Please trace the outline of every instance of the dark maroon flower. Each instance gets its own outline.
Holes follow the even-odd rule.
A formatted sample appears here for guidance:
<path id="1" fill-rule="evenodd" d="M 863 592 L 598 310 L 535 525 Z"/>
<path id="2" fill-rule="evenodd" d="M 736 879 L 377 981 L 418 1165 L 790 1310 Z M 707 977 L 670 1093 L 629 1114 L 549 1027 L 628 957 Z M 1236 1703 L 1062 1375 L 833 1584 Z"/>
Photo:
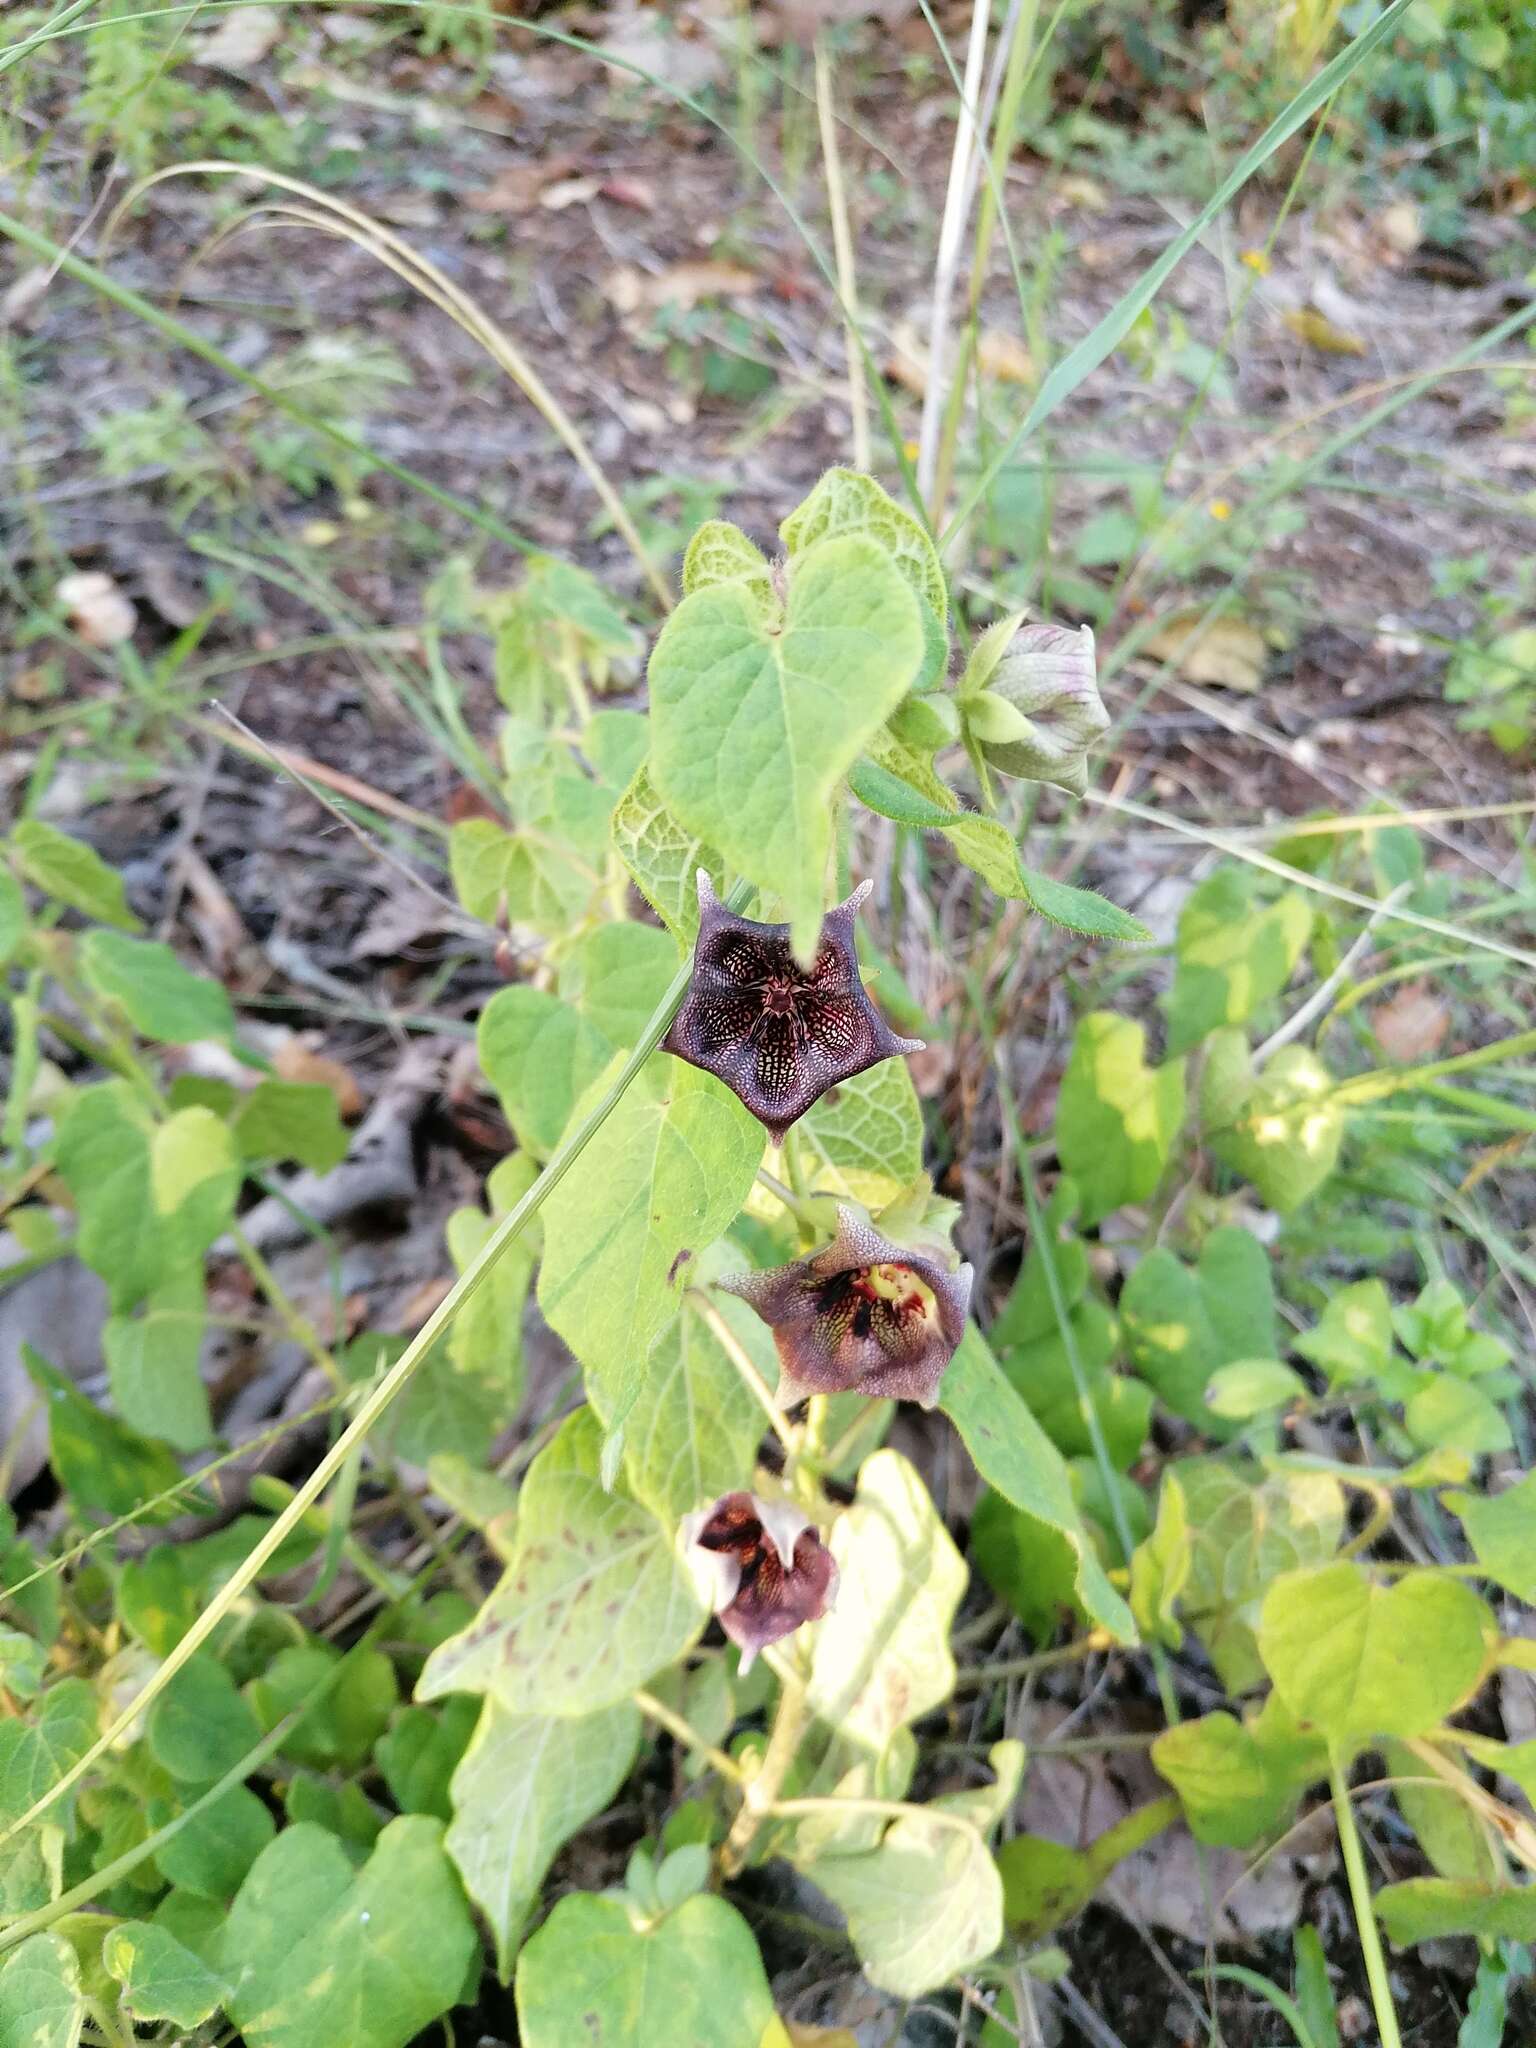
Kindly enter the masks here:
<path id="1" fill-rule="evenodd" d="M 933 1406 L 943 1373 L 963 1335 L 973 1279 L 969 1264 L 951 1271 L 934 1259 L 883 1238 L 857 1210 L 839 1206 L 837 1235 L 829 1245 L 808 1257 L 771 1271 L 729 1276 L 718 1284 L 745 1299 L 771 1328 L 780 1362 L 779 1403 L 788 1408 L 809 1394 L 852 1391 Z"/>
<path id="2" fill-rule="evenodd" d="M 735 915 L 719 902 L 706 871 L 698 871 L 700 922 L 690 988 L 662 1044 L 667 1050 L 723 1080 L 779 1143 L 790 1126 L 829 1088 L 891 1056 L 922 1049 L 922 1042 L 898 1037 L 889 1028 L 862 987 L 853 942 L 854 915 L 870 889 L 868 881 L 825 916 L 810 969 L 798 966 L 790 945 L 788 924 L 761 924 Z"/>
<path id="3" fill-rule="evenodd" d="M 787 1501 L 769 1502 L 743 1490 L 724 1495 L 710 1507 L 684 1519 L 683 1536 L 688 1549 L 709 1559 L 717 1575 L 714 1609 L 727 1636 L 741 1648 L 741 1671 L 749 1669 L 759 1650 L 826 1613 L 835 1599 L 838 1577 L 836 1564 L 811 1521 Z"/>

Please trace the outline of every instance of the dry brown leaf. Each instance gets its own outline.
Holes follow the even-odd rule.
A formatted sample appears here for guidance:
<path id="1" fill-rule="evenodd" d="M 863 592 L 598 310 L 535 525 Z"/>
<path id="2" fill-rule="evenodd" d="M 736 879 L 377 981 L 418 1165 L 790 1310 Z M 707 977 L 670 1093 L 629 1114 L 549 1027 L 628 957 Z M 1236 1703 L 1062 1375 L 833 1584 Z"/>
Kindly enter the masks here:
<path id="1" fill-rule="evenodd" d="M 1195 1942 L 1245 1940 L 1276 1932 L 1294 1925 L 1314 1848 L 1305 1830 L 1289 1839 L 1287 1847 L 1251 1872 L 1253 1859 L 1231 1849 L 1200 1848 L 1182 1824 L 1167 1829 L 1118 1865 L 1105 1881 L 1099 1895 L 1135 1925 L 1160 1927 Z M 1023 1789 L 1021 1824 L 1029 1832 L 1079 1850 L 1168 1789 L 1143 1751 L 1119 1750 L 1075 1755 L 1033 1755 Z M 1030 1735 L 1040 1740 L 1064 1715 L 1054 1707 L 1043 1711 Z M 1323 1833 L 1332 1843 L 1331 1820 L 1322 1808 Z M 1214 1928 L 1209 1927 L 1208 1898 L 1214 1910 Z M 1093 1733 L 1124 1732 L 1097 1727 Z"/>
<path id="2" fill-rule="evenodd" d="M 1021 339 L 1006 330 L 988 329 L 981 334 L 977 348 L 977 362 L 982 373 L 996 380 L 1031 386 L 1037 381 L 1036 367 L 1030 352 Z"/>
<path id="3" fill-rule="evenodd" d="M 22 272 L 0 297 L 0 326 L 28 327 L 52 280 L 54 273 L 53 267 L 40 265 Z"/>
<path id="4" fill-rule="evenodd" d="M 918 397 L 925 396 L 928 380 L 928 353 L 915 324 L 910 321 L 901 321 L 892 329 L 890 350 L 883 367 L 885 377 Z"/>
<path id="5" fill-rule="evenodd" d="M 238 909 L 202 855 L 190 846 L 182 851 L 178 863 L 190 903 L 190 917 L 197 931 L 203 954 L 212 973 L 223 980 L 249 936 Z"/>
<path id="6" fill-rule="evenodd" d="M 54 589 L 54 600 L 68 611 L 70 626 L 89 646 L 105 649 L 130 639 L 137 622 L 135 607 L 111 576 L 102 571 L 81 571 L 65 576 Z"/>
<path id="7" fill-rule="evenodd" d="M 656 198 L 655 189 L 649 181 L 638 177 L 617 175 L 604 178 L 599 187 L 600 196 L 616 204 L 622 205 L 637 211 L 649 213 L 654 209 Z"/>
<path id="8" fill-rule="evenodd" d="M 704 259 L 679 262 L 655 274 L 645 274 L 626 264 L 609 273 L 603 284 L 604 293 L 615 310 L 623 316 L 671 305 L 687 311 L 708 298 L 751 296 L 762 289 L 763 280 L 757 273 L 727 261 Z"/>
<path id="9" fill-rule="evenodd" d="M 1229 615 L 1216 618 L 1201 628 L 1197 614 L 1182 614 L 1169 622 L 1141 646 L 1143 655 L 1171 663 L 1186 680 L 1247 692 L 1257 691 L 1262 681 L 1268 650 L 1263 634 L 1247 620 Z"/>
<path id="10" fill-rule="evenodd" d="M 1366 354 L 1366 345 L 1360 338 L 1344 329 L 1313 306 L 1286 309 L 1281 315 L 1283 323 L 1290 331 L 1309 346 L 1324 353 L 1361 357 Z"/>
<path id="11" fill-rule="evenodd" d="M 268 56 L 282 35 L 282 20 L 276 8 L 263 5 L 251 5 L 230 13 L 221 23 L 197 41 L 194 60 L 204 65 L 238 73 L 246 72 Z"/>
<path id="12" fill-rule="evenodd" d="M 1371 1013 L 1371 1025 L 1382 1048 L 1391 1060 L 1408 1064 L 1433 1056 L 1444 1042 L 1450 1023 L 1449 1007 L 1422 982 L 1406 984 L 1391 998 L 1375 1007 Z"/>
<path id="13" fill-rule="evenodd" d="M 1104 186 L 1089 176 L 1078 174 L 1069 174 L 1060 178 L 1055 187 L 1055 197 L 1066 204 L 1093 212 L 1105 211 L 1109 203 L 1109 195 Z"/>
<path id="14" fill-rule="evenodd" d="M 350 1070 L 341 1062 L 316 1050 L 301 1037 L 295 1035 L 279 1046 L 273 1057 L 274 1068 L 279 1078 L 293 1082 L 318 1084 L 330 1087 L 337 1100 L 338 1113 L 344 1121 L 351 1121 L 361 1114 L 365 1105 L 362 1089 Z"/>

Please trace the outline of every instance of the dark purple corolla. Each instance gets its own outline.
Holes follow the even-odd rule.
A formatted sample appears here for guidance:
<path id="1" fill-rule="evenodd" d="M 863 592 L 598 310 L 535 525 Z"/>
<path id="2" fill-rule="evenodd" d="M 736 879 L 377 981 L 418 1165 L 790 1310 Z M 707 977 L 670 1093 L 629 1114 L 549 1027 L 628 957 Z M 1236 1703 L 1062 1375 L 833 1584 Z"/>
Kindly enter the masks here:
<path id="1" fill-rule="evenodd" d="M 952 1271 L 935 1259 L 885 1239 L 855 1208 L 839 1207 L 837 1236 L 824 1249 L 778 1269 L 728 1277 L 719 1284 L 745 1299 L 772 1330 L 780 1362 L 779 1404 L 788 1408 L 808 1395 L 849 1391 L 934 1405 L 944 1372 L 964 1332 L 973 1276 L 968 1264 Z"/>
<path id="2" fill-rule="evenodd" d="M 687 1549 L 710 1560 L 716 1576 L 714 1609 L 727 1636 L 739 1646 L 741 1670 L 747 1671 L 761 1649 L 825 1614 L 835 1598 L 838 1574 L 833 1558 L 811 1521 L 788 1501 L 768 1502 L 746 1491 L 727 1493 L 709 1507 L 684 1519 L 683 1538 Z"/>
<path id="3" fill-rule="evenodd" d="M 787 924 L 762 924 L 737 916 L 720 903 L 704 870 L 698 872 L 700 923 L 689 990 L 662 1044 L 668 1051 L 723 1080 L 779 1143 L 791 1125 L 829 1088 L 894 1055 L 920 1050 L 922 1042 L 896 1037 L 875 1008 L 860 980 L 853 939 L 855 913 L 871 887 L 867 882 L 825 916 L 811 967 L 802 970 L 793 956 Z"/>

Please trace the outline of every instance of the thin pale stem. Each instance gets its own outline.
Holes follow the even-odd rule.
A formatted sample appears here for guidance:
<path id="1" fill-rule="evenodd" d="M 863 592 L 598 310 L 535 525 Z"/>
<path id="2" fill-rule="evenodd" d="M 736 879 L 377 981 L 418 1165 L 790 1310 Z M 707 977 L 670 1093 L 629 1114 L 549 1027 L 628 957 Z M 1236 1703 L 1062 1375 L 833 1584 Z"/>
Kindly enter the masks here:
<path id="1" fill-rule="evenodd" d="M 1330 1753 L 1329 1777 L 1334 1811 L 1381 2048 L 1403 2048 L 1373 1904 L 1343 1758 L 1336 1749 Z"/>
<path id="2" fill-rule="evenodd" d="M 725 1753 L 702 1737 L 686 1720 L 654 1695 L 643 1689 L 637 1689 L 632 1696 L 635 1704 L 646 1717 L 654 1721 L 687 1748 L 707 1761 L 718 1774 L 735 1785 L 742 1786 L 746 1781 L 740 1766 Z"/>
<path id="3" fill-rule="evenodd" d="M 854 248 L 839 151 L 833 96 L 833 73 L 824 35 L 817 35 L 814 52 L 816 100 L 839 291 L 845 324 L 848 392 L 851 417 L 854 468 L 867 473 L 871 464 L 870 424 L 864 355 L 859 332 L 859 311 Z"/>
<path id="4" fill-rule="evenodd" d="M 760 1405 L 789 1457 L 794 1457 L 798 1451 L 798 1440 L 748 1353 L 707 1295 L 694 1291 L 688 1296 L 690 1302 Z"/>
<path id="5" fill-rule="evenodd" d="M 786 1671 L 781 1680 L 781 1691 L 772 1731 L 758 1773 L 746 1783 L 742 1806 L 735 1817 L 721 1853 L 721 1872 L 727 1878 L 742 1870 L 765 1818 L 786 1808 L 775 1803 L 799 1746 L 807 1714 L 805 1681 L 795 1672 Z"/>
<path id="6" fill-rule="evenodd" d="M 981 145 L 976 116 L 982 87 L 990 22 L 990 0 L 973 0 L 967 60 L 935 265 L 933 297 L 929 323 L 927 378 L 920 426 L 917 465 L 918 488 L 925 505 L 929 503 L 935 479 L 946 386 L 944 372 L 949 311 L 973 186 L 972 169 Z"/>
<path id="7" fill-rule="evenodd" d="M 956 1689 L 978 1689 L 994 1683 L 1027 1676 L 1080 1661 L 1113 1647 L 1113 1640 L 1105 1630 L 1095 1630 L 1085 1637 L 1053 1649 L 982 1665 L 960 1668 L 955 1681 Z"/>

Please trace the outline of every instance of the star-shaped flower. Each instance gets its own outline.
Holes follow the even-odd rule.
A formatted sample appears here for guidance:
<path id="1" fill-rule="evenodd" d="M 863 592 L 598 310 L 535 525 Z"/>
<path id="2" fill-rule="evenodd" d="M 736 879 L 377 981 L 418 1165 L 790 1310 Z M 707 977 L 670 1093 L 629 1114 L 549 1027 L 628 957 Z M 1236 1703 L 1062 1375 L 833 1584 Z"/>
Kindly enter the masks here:
<path id="1" fill-rule="evenodd" d="M 839 1207 L 837 1236 L 824 1249 L 778 1269 L 724 1278 L 719 1284 L 745 1299 L 772 1330 L 780 1362 L 779 1403 L 788 1408 L 808 1395 L 849 1391 L 934 1405 L 944 1372 L 964 1332 L 974 1272 L 967 1264 L 952 1272 L 936 1260 L 885 1239 L 856 1209 Z"/>
<path id="2" fill-rule="evenodd" d="M 861 982 L 853 942 L 854 917 L 871 886 L 867 881 L 824 917 L 812 966 L 803 970 L 792 955 L 788 925 L 759 923 L 737 916 L 719 902 L 706 871 L 698 871 L 700 922 L 690 988 L 663 1042 L 664 1049 L 722 1079 L 779 1143 L 788 1129 L 827 1089 L 894 1055 L 922 1049 L 922 1042 L 896 1037 L 875 1008 Z"/>
<path id="3" fill-rule="evenodd" d="M 811 1521 L 786 1501 L 768 1502 L 747 1491 L 726 1494 L 705 1509 L 684 1519 L 683 1536 L 687 1549 L 710 1560 L 717 1577 L 714 1609 L 727 1636 L 741 1648 L 741 1671 L 748 1671 L 759 1650 L 827 1612 L 835 1598 L 838 1576 L 836 1563 Z"/>

